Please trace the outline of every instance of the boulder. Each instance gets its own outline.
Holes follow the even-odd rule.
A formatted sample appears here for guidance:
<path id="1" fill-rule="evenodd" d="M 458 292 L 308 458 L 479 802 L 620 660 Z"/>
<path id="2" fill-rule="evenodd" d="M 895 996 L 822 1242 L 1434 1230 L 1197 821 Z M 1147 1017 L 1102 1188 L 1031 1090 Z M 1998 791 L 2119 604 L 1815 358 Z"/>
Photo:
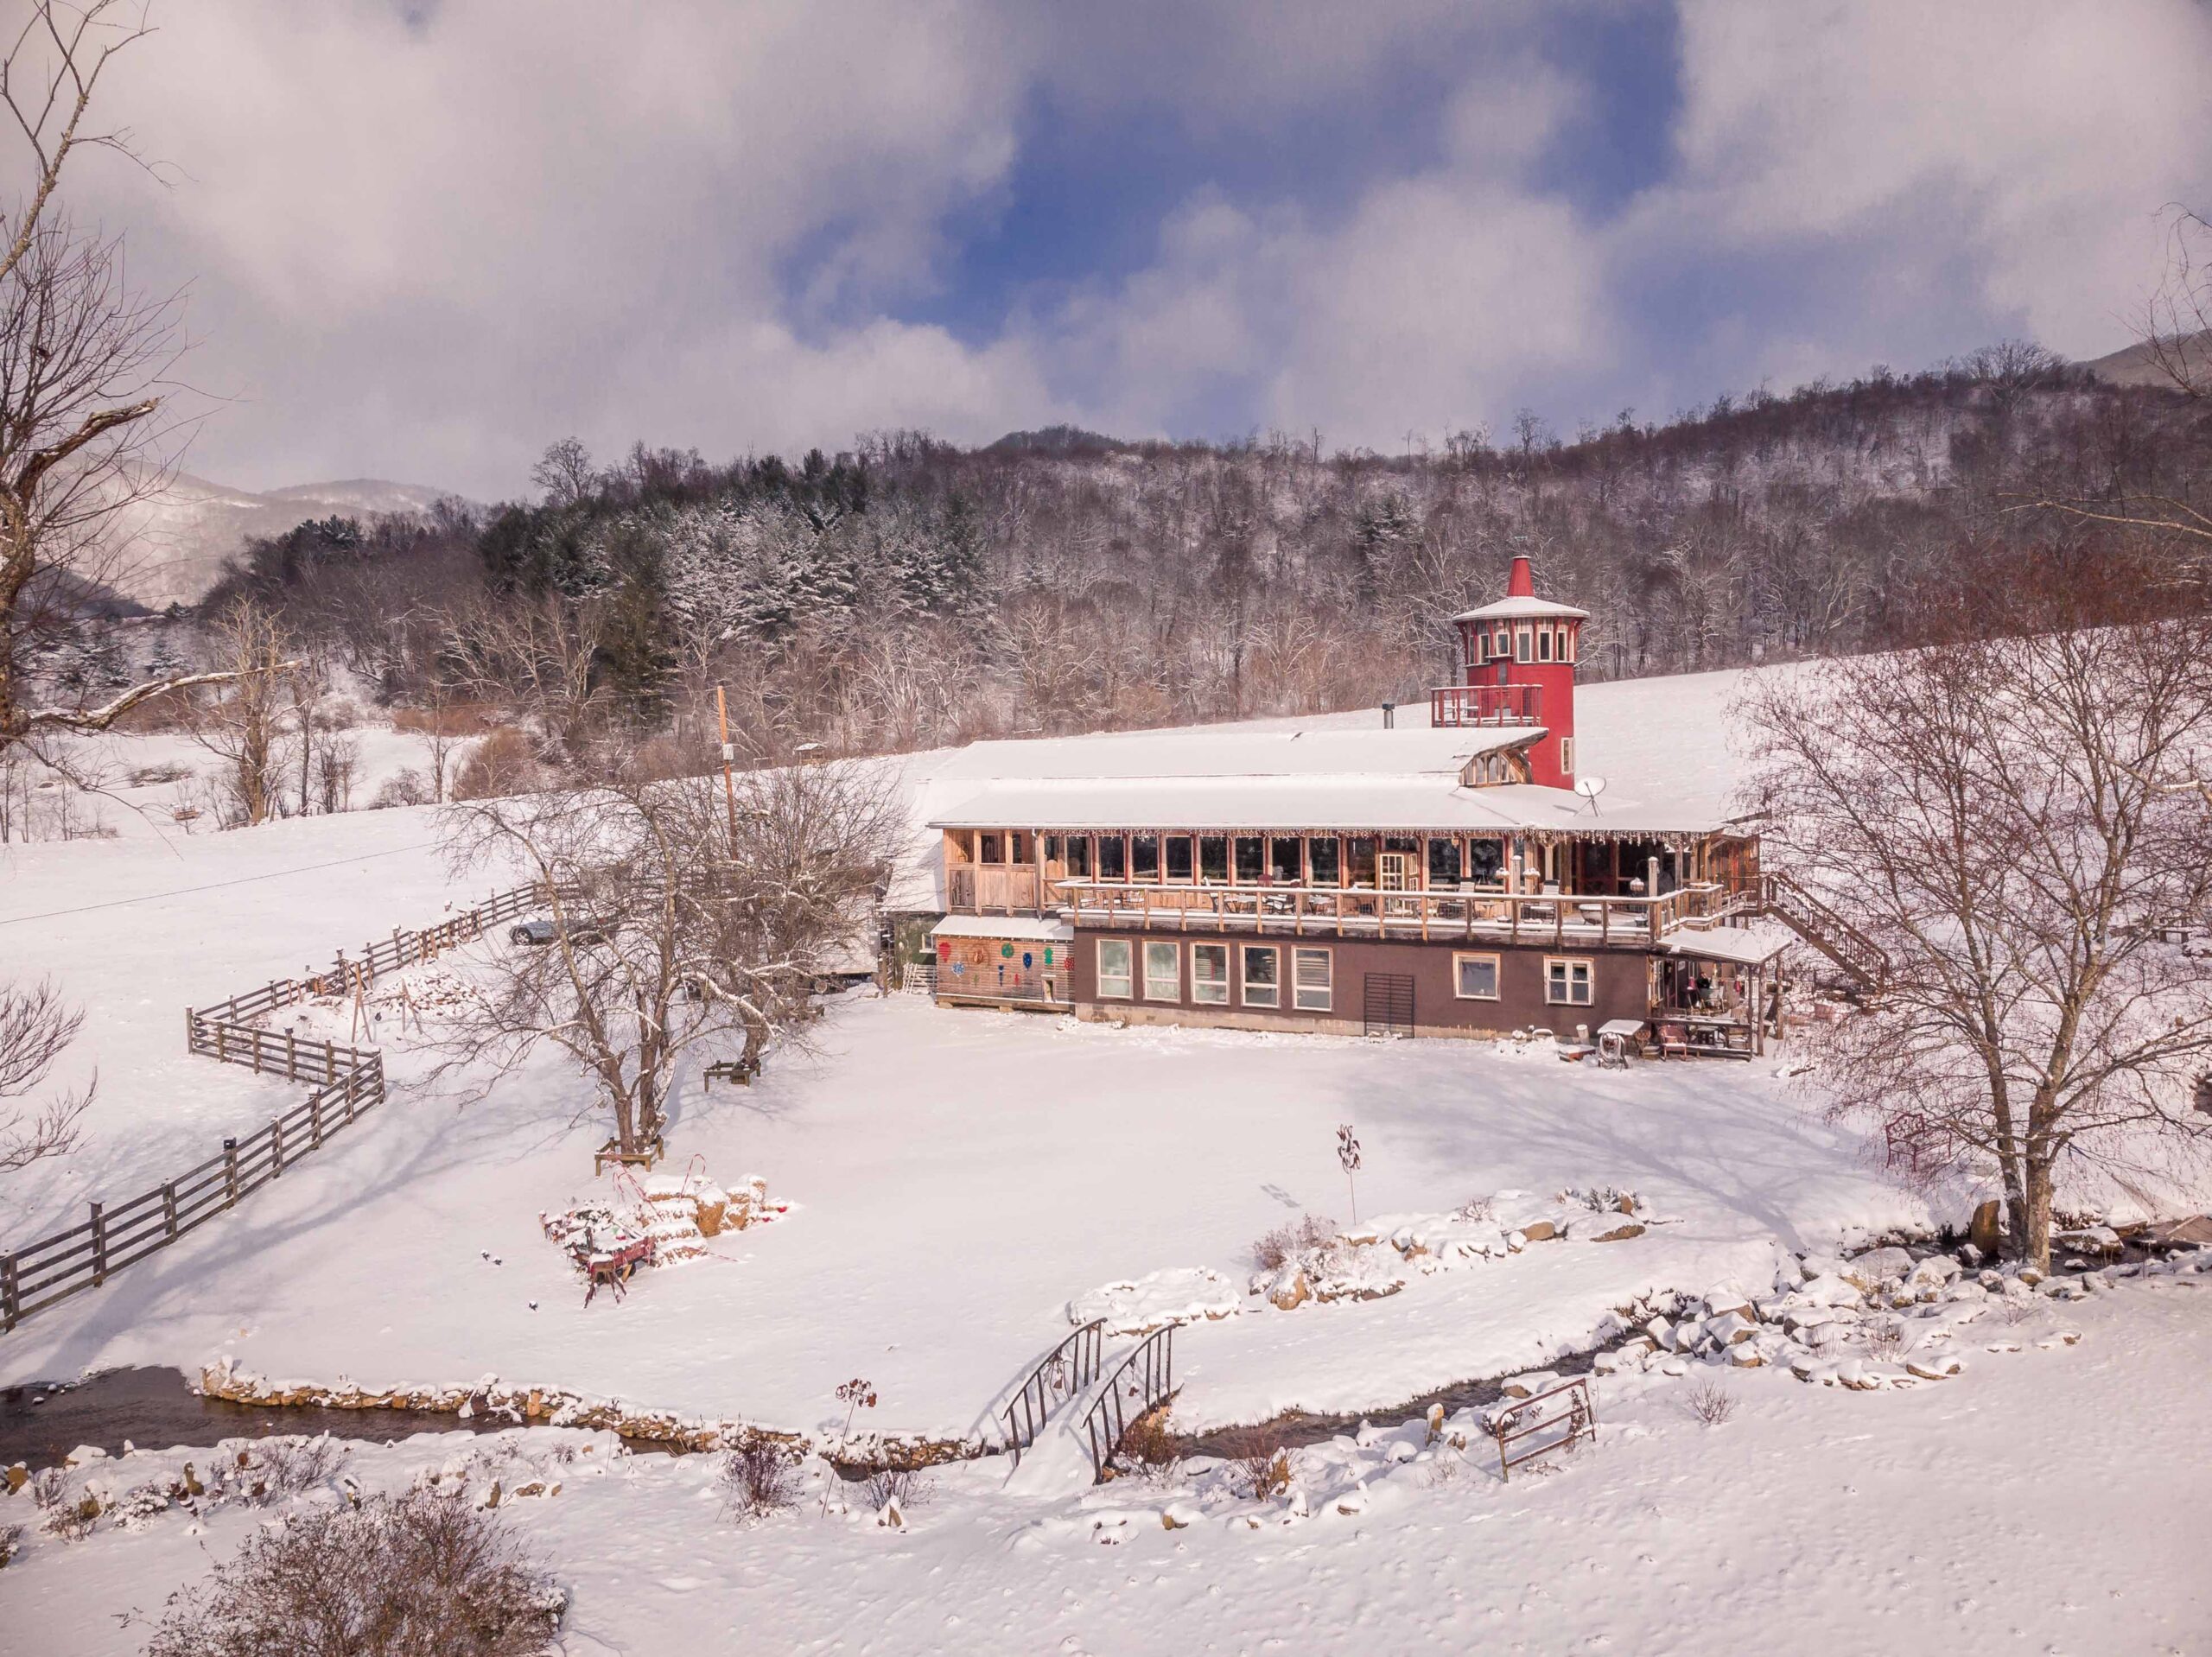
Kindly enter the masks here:
<path id="1" fill-rule="evenodd" d="M 1655 1315 L 1644 1326 L 1645 1332 L 1657 1349 L 1664 1350 L 1673 1350 L 1675 1338 L 1674 1327 L 1669 1319 L 1662 1315 Z"/>
<path id="2" fill-rule="evenodd" d="M 1704 1311 L 1710 1318 L 1726 1314 L 1748 1312 L 1751 1304 L 1748 1297 L 1731 1286 L 1709 1290 L 1703 1298 Z"/>
<path id="3" fill-rule="evenodd" d="M 1710 1319 L 1704 1325 L 1704 1335 L 1720 1347 L 1731 1347 L 1750 1340 L 1758 1331 L 1758 1325 L 1738 1311 L 1731 1311 Z"/>
<path id="4" fill-rule="evenodd" d="M 1549 1219 L 1531 1220 L 1518 1229 L 1524 1242 L 1533 1242 L 1554 1239 L 1557 1235 L 1557 1226 Z"/>
<path id="5" fill-rule="evenodd" d="M 1759 1367 L 1766 1362 L 1765 1355 L 1756 1343 L 1746 1341 L 1727 1347 L 1727 1358 L 1731 1364 L 1740 1368 Z"/>
<path id="6" fill-rule="evenodd" d="M 1994 1257 L 2001 1252 L 2003 1239 L 2002 1203 L 1994 1198 L 1981 1203 L 1974 1210 L 1969 1225 L 1969 1241 L 1984 1257 Z"/>
<path id="7" fill-rule="evenodd" d="M 1846 1263 L 1841 1275 L 1862 1292 L 1872 1292 L 1885 1282 L 1904 1279 L 1914 1269 L 1915 1262 L 1904 1249 L 1892 1247 L 1874 1249 L 1860 1255 Z"/>
<path id="8" fill-rule="evenodd" d="M 1524 1400 L 1558 1385 L 1560 1378 L 1554 1371 L 1537 1371 L 1510 1377 L 1501 1383 L 1501 1396 L 1513 1400 Z"/>
<path id="9" fill-rule="evenodd" d="M 1961 1367 L 1961 1360 L 1954 1354 L 1940 1352 L 1919 1352 L 1906 1358 L 1904 1367 L 1910 1374 L 1926 1380 L 1948 1378 L 1958 1374 Z"/>
<path id="10" fill-rule="evenodd" d="M 1948 1255 L 1938 1254 L 1929 1256 L 1917 1263 L 1906 1279 L 1907 1286 L 1918 1289 L 1941 1289 L 1960 1278 L 1962 1273 L 1959 1263 Z"/>

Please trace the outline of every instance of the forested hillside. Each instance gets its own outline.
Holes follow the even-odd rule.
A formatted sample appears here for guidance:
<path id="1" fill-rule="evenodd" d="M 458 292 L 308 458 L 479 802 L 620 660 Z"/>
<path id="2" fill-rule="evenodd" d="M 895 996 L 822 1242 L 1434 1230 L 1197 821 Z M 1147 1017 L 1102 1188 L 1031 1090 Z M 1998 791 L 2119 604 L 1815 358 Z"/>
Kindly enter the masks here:
<path id="1" fill-rule="evenodd" d="M 721 682 L 743 751 L 772 758 L 812 741 L 844 752 L 899 750 L 995 734 L 1167 723 L 1348 707 L 1415 695 L 1448 674 L 1450 614 L 1498 592 L 1511 554 L 1529 552 L 1543 592 L 1590 609 L 1584 666 L 1592 677 L 1662 674 L 1910 641 L 1958 561 L 2094 559 L 2139 530 L 2100 525 L 2041 501 L 2206 500 L 2212 414 L 2171 390 L 2106 384 L 2031 346 L 2005 346 L 1935 371 L 1725 399 L 1662 425 L 1620 417 L 1564 441 L 1531 416 L 1415 454 L 1330 454 L 1316 439 L 1281 435 L 1226 444 L 1123 443 L 1075 430 L 1023 434 L 970 451 L 916 433 L 869 434 L 848 454 L 709 463 L 696 454 L 643 450 L 602 468 L 571 443 L 548 451 L 535 502 L 435 523 L 324 521 L 257 544 L 209 607 L 254 600 L 394 702 L 518 719 L 543 765 L 577 761 L 607 738 L 629 749 L 665 734 L 696 754 Z"/>

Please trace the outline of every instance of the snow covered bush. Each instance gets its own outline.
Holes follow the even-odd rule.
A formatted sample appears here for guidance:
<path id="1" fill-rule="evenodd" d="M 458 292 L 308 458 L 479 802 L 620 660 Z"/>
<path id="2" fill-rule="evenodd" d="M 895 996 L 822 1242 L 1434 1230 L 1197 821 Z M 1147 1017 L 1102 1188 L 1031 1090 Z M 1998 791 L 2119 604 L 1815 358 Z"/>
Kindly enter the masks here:
<path id="1" fill-rule="evenodd" d="M 250 1451 L 239 1451 L 232 1489 L 238 1500 L 260 1507 L 282 1501 L 327 1482 L 336 1475 L 350 1452 L 345 1445 L 326 1435 L 312 1438 L 273 1438 L 260 1441 Z"/>
<path id="2" fill-rule="evenodd" d="M 343 1652 L 365 1657 L 531 1657 L 548 1649 L 565 1608 L 565 1597 L 530 1559 L 496 1513 L 419 1488 L 396 1496 L 372 1495 L 359 1506 L 297 1514 L 255 1533 L 200 1586 L 173 1595 L 147 1651 L 148 1657 L 263 1657 L 274 1653 Z"/>
<path id="3" fill-rule="evenodd" d="M 10 1563 L 21 1548 L 23 1536 L 22 1527 L 19 1526 L 0 1526 L 0 1569 L 3 1569 Z"/>
<path id="4" fill-rule="evenodd" d="M 1717 1381 L 1707 1380 L 1692 1387 L 1686 1399 L 1687 1406 L 1695 1417 L 1708 1426 L 1721 1425 L 1733 1415 L 1738 1401 L 1733 1392 Z"/>
<path id="5" fill-rule="evenodd" d="M 1171 1476 L 1179 1469 L 1181 1451 L 1169 1425 L 1169 1409 L 1164 1406 L 1141 1414 L 1128 1425 L 1115 1458 L 1116 1471 L 1158 1482 Z"/>
<path id="6" fill-rule="evenodd" d="M 929 1502 L 935 1494 L 935 1482 L 918 1470 L 887 1468 L 871 1473 L 862 1483 L 868 1509 L 878 1513 L 894 1504 L 902 1511 Z"/>
<path id="7" fill-rule="evenodd" d="M 1252 1246 L 1255 1262 L 1263 1272 L 1277 1271 L 1302 1252 L 1323 1248 L 1336 1241 L 1338 1228 L 1333 1220 L 1307 1213 L 1294 1224 L 1287 1223 L 1267 1233 Z"/>
<path id="8" fill-rule="evenodd" d="M 754 1436 L 728 1454 L 717 1478 L 725 1512 L 741 1520 L 758 1521 L 796 1506 L 798 1495 L 796 1457 L 789 1448 L 765 1437 Z"/>
<path id="9" fill-rule="evenodd" d="M 1228 1438 L 1227 1457 L 1231 1488 L 1244 1500 L 1262 1501 L 1282 1493 L 1289 1486 L 1293 1472 L 1291 1455 L 1277 1429 L 1265 1425 L 1241 1429 Z"/>

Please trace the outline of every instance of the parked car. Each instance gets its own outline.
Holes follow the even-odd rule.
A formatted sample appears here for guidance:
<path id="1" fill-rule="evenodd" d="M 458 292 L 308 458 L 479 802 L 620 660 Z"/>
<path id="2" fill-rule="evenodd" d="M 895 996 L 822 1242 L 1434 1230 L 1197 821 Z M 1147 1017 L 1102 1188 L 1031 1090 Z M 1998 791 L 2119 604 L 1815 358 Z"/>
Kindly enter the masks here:
<path id="1" fill-rule="evenodd" d="M 540 946 L 552 944 L 561 935 L 560 924 L 549 917 L 520 922 L 510 929 L 510 942 L 517 945 Z M 596 921 L 579 920 L 570 923 L 568 935 L 571 943 L 588 944 L 607 941 L 607 929 Z"/>

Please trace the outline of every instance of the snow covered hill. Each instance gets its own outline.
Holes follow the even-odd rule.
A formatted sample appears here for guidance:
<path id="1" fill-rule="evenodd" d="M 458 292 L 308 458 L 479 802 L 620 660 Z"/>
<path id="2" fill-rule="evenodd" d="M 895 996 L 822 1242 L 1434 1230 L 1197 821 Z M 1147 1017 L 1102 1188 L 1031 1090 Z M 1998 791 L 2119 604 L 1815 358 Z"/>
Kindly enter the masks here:
<path id="1" fill-rule="evenodd" d="M 180 472 L 157 494 L 125 510 L 118 530 L 123 564 L 111 585 L 120 595 L 156 611 L 172 603 L 194 604 L 215 584 L 226 560 L 240 550 L 249 537 L 278 535 L 303 521 L 334 515 L 359 517 L 426 512 L 451 492 L 428 486 L 362 479 L 311 483 L 254 493 Z"/>

